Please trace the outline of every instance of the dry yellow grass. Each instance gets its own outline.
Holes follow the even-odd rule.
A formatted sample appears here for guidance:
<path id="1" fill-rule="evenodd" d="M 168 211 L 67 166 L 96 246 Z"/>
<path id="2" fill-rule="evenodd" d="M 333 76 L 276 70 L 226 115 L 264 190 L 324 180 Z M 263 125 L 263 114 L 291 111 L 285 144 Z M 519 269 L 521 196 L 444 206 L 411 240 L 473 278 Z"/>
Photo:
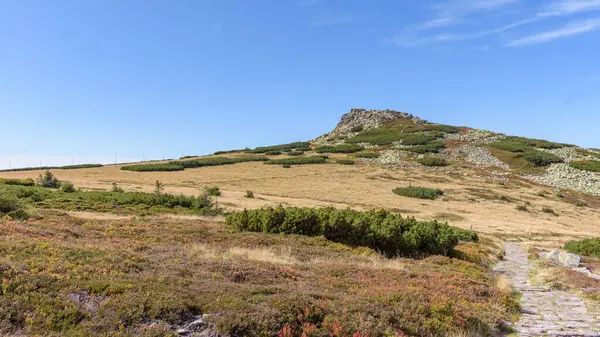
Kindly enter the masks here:
<path id="1" fill-rule="evenodd" d="M 156 179 L 164 183 L 166 192 L 197 195 L 202 187 L 215 185 L 221 188 L 223 196 L 218 198 L 219 204 L 229 209 L 257 208 L 276 205 L 320 207 L 329 206 L 361 209 L 384 208 L 398 210 L 421 219 L 447 219 L 451 224 L 489 234 L 517 236 L 530 241 L 559 240 L 582 236 L 600 236 L 600 213 L 597 207 L 580 208 L 568 203 L 550 193 L 545 198 L 537 195 L 540 190 L 553 191 L 553 189 L 514 179 L 501 183 L 492 181 L 483 170 L 464 167 L 452 168 L 453 174 L 446 173 L 449 169 L 406 168 L 402 169 L 363 165 L 350 166 L 333 164 L 296 166 L 286 169 L 273 165 L 253 162 L 231 165 L 190 169 L 179 172 L 133 172 L 120 170 L 118 165 L 89 169 L 67 170 L 52 170 L 59 179 L 73 182 L 76 187 L 91 189 L 111 189 L 113 181 L 126 190 L 139 191 L 152 191 Z M 391 193 L 393 188 L 409 184 L 443 189 L 445 197 L 433 201 L 405 198 Z M 3 178 L 35 178 L 41 171 L 1 172 Z M 514 206 L 528 202 L 531 212 L 518 212 Z M 550 207 L 558 213 L 558 217 L 540 212 L 543 207 Z M 252 199 L 244 198 L 245 190 L 252 190 L 256 196 Z M 511 202 L 503 201 L 499 197 L 506 197 Z"/>

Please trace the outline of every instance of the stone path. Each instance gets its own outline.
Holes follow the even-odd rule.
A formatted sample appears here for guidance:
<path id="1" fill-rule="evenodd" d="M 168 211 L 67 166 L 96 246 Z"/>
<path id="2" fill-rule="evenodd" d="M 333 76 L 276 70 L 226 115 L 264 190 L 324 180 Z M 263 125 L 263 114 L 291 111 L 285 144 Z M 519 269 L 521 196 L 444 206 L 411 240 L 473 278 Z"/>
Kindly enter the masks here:
<path id="1" fill-rule="evenodd" d="M 528 275 L 530 267 L 527 254 L 518 243 L 505 243 L 505 260 L 498 263 L 494 269 L 498 273 L 504 275 L 516 290 L 522 294 L 521 304 L 523 311 L 522 317 L 515 327 L 521 337 L 543 337 L 548 336 L 555 337 L 600 337 L 600 313 L 593 314 L 588 311 L 583 300 L 576 295 L 565 291 L 553 290 L 545 286 L 533 286 L 528 279 Z"/>

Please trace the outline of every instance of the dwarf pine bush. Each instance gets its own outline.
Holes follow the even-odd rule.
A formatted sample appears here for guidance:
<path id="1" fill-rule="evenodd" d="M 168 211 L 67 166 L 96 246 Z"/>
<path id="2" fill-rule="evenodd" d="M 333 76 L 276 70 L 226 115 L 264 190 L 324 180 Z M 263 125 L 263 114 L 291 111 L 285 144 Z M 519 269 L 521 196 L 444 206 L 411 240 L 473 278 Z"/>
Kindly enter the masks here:
<path id="1" fill-rule="evenodd" d="M 300 208 L 292 207 L 288 208 L 278 207 L 229 213 L 226 219 L 228 225 L 240 231 L 247 231 L 280 234 L 294 234 L 312 236 L 322 235 L 329 240 L 357 246 L 363 246 L 375 249 L 389 256 L 403 255 L 408 256 L 416 256 L 424 254 L 441 254 L 446 255 L 451 252 L 460 240 L 478 241 L 478 237 L 476 233 L 464 230 L 435 221 L 418 221 L 413 218 L 403 218 L 401 215 L 383 210 L 363 212 L 351 210 L 340 210 L 332 208 Z"/>
<path id="2" fill-rule="evenodd" d="M 10 179 L 0 178 L 0 184 L 12 185 L 29 186 L 35 186 L 35 182 L 34 180 L 30 178 L 22 179 Z"/>
<path id="3" fill-rule="evenodd" d="M 537 150 L 525 150 L 523 153 L 523 158 L 532 163 L 538 166 L 546 166 L 550 165 L 554 163 L 560 163 L 564 161 L 561 158 L 551 153 L 541 151 Z"/>
<path id="4" fill-rule="evenodd" d="M 321 164 L 326 163 L 326 159 L 322 156 L 311 156 L 309 157 L 304 157 L 288 158 L 276 159 L 265 161 L 265 164 L 274 165 L 293 165 L 316 164 Z"/>
<path id="5" fill-rule="evenodd" d="M 427 158 L 423 158 L 417 159 L 417 162 L 425 166 L 435 167 L 444 166 L 448 166 L 449 164 L 446 160 L 445 158 L 439 157 L 425 157 Z"/>
<path id="6" fill-rule="evenodd" d="M 575 241 L 570 241 L 565 244 L 564 248 L 570 253 L 579 254 L 579 255 L 600 257 L 600 238 L 589 238 L 591 239 L 586 239 Z"/>
<path id="7" fill-rule="evenodd" d="M 569 164 L 572 167 L 577 169 L 582 170 L 593 172 L 600 172 L 600 161 L 590 160 L 592 161 L 574 161 Z"/>
<path id="8" fill-rule="evenodd" d="M 121 169 L 122 170 L 138 172 L 164 172 L 181 171 L 185 169 L 182 165 L 174 164 L 141 164 L 143 165 L 138 165 L 122 166 Z"/>
<path id="9" fill-rule="evenodd" d="M 331 146 L 324 146 L 316 148 L 315 152 L 320 153 L 351 153 L 358 152 L 362 150 L 362 147 L 358 145 L 352 144 L 341 144 L 343 145 Z"/>
<path id="10" fill-rule="evenodd" d="M 443 191 L 439 189 L 433 189 L 424 187 L 412 186 L 407 187 L 399 187 L 394 189 L 393 192 L 398 195 L 413 198 L 425 199 L 434 200 L 439 196 L 443 195 Z"/>

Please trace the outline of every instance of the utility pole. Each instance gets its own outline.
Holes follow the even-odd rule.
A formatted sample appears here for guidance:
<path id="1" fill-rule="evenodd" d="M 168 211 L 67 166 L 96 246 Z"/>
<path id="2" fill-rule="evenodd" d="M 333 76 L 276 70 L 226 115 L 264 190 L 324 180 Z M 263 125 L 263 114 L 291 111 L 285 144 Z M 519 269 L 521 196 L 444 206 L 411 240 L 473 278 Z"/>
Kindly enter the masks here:
<path id="1" fill-rule="evenodd" d="M 117 158 L 115 153 L 114 158 L 114 163 L 117 164 Z"/>

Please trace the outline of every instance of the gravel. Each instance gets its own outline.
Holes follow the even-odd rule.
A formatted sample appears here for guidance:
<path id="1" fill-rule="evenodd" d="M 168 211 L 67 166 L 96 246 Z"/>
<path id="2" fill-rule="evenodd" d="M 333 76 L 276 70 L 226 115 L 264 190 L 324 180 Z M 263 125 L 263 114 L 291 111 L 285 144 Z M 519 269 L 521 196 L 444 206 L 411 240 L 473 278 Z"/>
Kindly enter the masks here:
<path id="1" fill-rule="evenodd" d="M 560 164 L 552 164 L 543 175 L 526 175 L 523 177 L 538 183 L 552 186 L 557 188 L 575 190 L 583 193 L 600 196 L 600 174 L 598 173 L 579 170 L 570 166 L 567 164 L 562 163 Z"/>
<path id="2" fill-rule="evenodd" d="M 508 170 L 509 166 L 497 158 L 492 155 L 487 148 L 479 147 L 471 145 L 464 145 L 454 149 L 450 156 L 460 157 L 464 157 L 464 161 L 465 160 L 478 166 L 482 166 L 486 167 L 493 166 Z"/>

